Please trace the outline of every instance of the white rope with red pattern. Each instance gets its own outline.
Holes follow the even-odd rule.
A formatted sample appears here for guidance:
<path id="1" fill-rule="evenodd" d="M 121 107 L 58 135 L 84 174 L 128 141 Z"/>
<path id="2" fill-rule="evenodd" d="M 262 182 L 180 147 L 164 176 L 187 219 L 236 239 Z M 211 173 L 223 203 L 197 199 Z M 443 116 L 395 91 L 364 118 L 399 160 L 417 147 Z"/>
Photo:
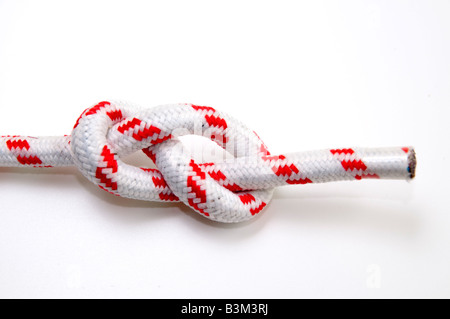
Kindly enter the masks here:
<path id="1" fill-rule="evenodd" d="M 235 119 L 210 107 L 182 104 L 168 105 L 147 109 L 142 109 L 119 102 L 102 102 L 82 112 L 71 135 L 62 137 L 47 137 L 1 136 L 0 141 L 0 166 L 9 167 L 20 166 L 43 167 L 68 166 L 76 165 L 83 175 L 104 190 L 117 196 L 150 201 L 181 201 L 209 219 L 222 222 L 238 222 L 250 219 L 259 213 L 271 199 L 274 187 L 283 185 L 317 183 L 342 180 L 359 180 L 367 178 L 410 179 L 414 177 L 415 165 L 415 153 L 411 147 L 333 149 L 272 156 L 257 134 Z M 233 155 L 234 159 L 213 163 L 198 163 L 185 151 L 177 137 L 189 134 L 200 134 L 210 138 Z M 153 161 L 158 169 L 138 168 L 124 163 L 120 158 L 142 149 Z"/>

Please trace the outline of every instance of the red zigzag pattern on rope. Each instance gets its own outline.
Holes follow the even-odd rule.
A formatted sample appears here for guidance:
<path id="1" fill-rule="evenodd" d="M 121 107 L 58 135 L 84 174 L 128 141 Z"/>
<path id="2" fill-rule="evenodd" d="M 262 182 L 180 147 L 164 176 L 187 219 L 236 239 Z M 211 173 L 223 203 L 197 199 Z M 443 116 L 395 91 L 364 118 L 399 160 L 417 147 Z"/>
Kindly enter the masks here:
<path id="1" fill-rule="evenodd" d="M 240 199 L 244 205 L 249 205 L 255 202 L 257 202 L 256 201 L 255 197 L 251 194 L 250 193 L 240 194 L 239 197 Z M 262 203 L 258 206 L 250 209 L 250 212 L 253 216 L 257 214 L 263 210 L 263 209 L 267 204 L 263 202 L 260 202 Z"/>
<path id="2" fill-rule="evenodd" d="M 189 165 L 192 169 L 194 175 L 189 175 L 187 181 L 187 186 L 191 188 L 191 193 L 195 194 L 195 198 L 189 198 L 188 201 L 189 205 L 199 212 L 207 216 L 211 216 L 205 210 L 199 207 L 199 204 L 203 204 L 206 203 L 206 191 L 201 189 L 200 185 L 195 179 L 194 181 L 194 176 L 198 177 L 202 181 L 206 180 L 206 175 L 196 163 L 192 159 Z"/>
<path id="3" fill-rule="evenodd" d="M 115 195 L 118 195 L 112 191 L 116 191 L 118 187 L 117 182 L 114 182 L 111 177 L 108 177 L 109 174 L 118 172 L 118 164 L 116 159 L 116 155 L 111 152 L 111 151 L 106 144 L 103 148 L 101 155 L 103 157 L 103 161 L 106 165 L 106 167 L 97 167 L 96 172 L 96 178 L 100 180 L 100 183 L 105 186 L 99 185 L 99 187 Z"/>
<path id="4" fill-rule="evenodd" d="M 221 128 L 221 129 L 226 130 L 228 126 L 225 120 L 225 119 L 222 118 L 213 114 L 211 115 L 205 114 L 205 119 L 209 126 Z M 193 108 L 197 111 L 204 111 L 209 112 L 216 113 L 216 110 L 214 108 L 205 106 L 192 105 Z"/>
<path id="5" fill-rule="evenodd" d="M 107 101 L 103 101 L 92 107 L 85 110 L 80 116 L 77 120 L 74 129 L 78 126 L 80 121 L 83 116 L 87 116 L 96 114 L 102 109 L 110 105 L 111 105 L 111 103 Z M 123 119 L 123 116 L 121 110 L 117 110 L 115 111 L 110 111 L 106 113 L 110 118 L 113 121 L 118 121 Z"/>
<path id="6" fill-rule="evenodd" d="M 313 182 L 308 178 L 301 178 L 297 179 L 289 178 L 293 174 L 299 174 L 300 172 L 299 170 L 293 163 L 289 165 L 289 163 L 283 164 L 278 164 L 278 162 L 286 160 L 286 157 L 283 155 L 275 156 L 269 155 L 261 156 L 263 160 L 268 162 L 275 161 L 276 163 L 272 168 L 273 172 L 278 176 L 287 176 L 288 178 L 285 183 L 292 184 L 307 184 Z M 261 149 L 262 151 L 265 149 Z"/>
<path id="7" fill-rule="evenodd" d="M 239 192 L 244 190 L 238 185 L 227 181 L 227 177 L 219 170 L 217 170 L 217 172 L 213 170 L 208 172 L 208 175 L 216 181 L 221 183 L 222 186 L 227 189 L 233 192 Z M 203 163 L 198 165 L 205 167 L 214 165 L 214 163 Z"/>
<path id="8" fill-rule="evenodd" d="M 367 167 L 363 161 L 358 157 L 353 149 L 349 148 L 345 148 L 343 149 L 334 149 L 330 150 L 334 157 L 340 161 L 343 168 L 347 171 L 366 171 Z M 361 174 L 356 174 L 355 179 L 359 180 L 367 178 L 379 178 L 378 174 L 363 173 Z M 355 158 L 352 160 L 348 160 L 347 157 L 352 156 Z M 341 156 L 344 155 L 344 157 Z"/>
<path id="9" fill-rule="evenodd" d="M 123 134 L 128 131 L 133 130 L 132 136 L 135 140 L 140 141 L 153 136 L 156 134 L 158 137 L 162 131 L 157 127 L 151 124 L 149 127 L 145 126 L 140 129 L 142 122 L 139 118 L 134 118 L 126 123 L 118 127 L 118 131 Z M 169 139 L 173 137 L 170 134 L 154 140 L 153 139 L 152 144 L 157 144 Z M 137 127 L 139 127 L 139 131 L 135 131 Z"/>
<path id="10" fill-rule="evenodd" d="M 156 188 L 160 188 L 163 189 L 163 191 L 159 193 L 159 198 L 164 201 L 179 201 L 179 199 L 175 194 L 171 193 L 164 193 L 164 190 L 170 191 L 166 182 L 163 178 L 160 173 L 157 169 L 142 168 L 140 169 L 151 174 L 153 174 L 152 179 L 153 183 Z M 159 176 L 155 176 L 155 174 L 157 175 Z"/>
<path id="11" fill-rule="evenodd" d="M 19 163 L 23 165 L 29 165 L 38 166 L 43 164 L 40 158 L 39 157 L 34 155 L 24 156 L 20 154 L 22 150 L 30 151 L 30 146 L 27 140 L 21 139 L 11 139 L 5 142 L 8 148 L 16 157 Z M 52 167 L 50 166 L 43 166 L 46 167 Z"/>

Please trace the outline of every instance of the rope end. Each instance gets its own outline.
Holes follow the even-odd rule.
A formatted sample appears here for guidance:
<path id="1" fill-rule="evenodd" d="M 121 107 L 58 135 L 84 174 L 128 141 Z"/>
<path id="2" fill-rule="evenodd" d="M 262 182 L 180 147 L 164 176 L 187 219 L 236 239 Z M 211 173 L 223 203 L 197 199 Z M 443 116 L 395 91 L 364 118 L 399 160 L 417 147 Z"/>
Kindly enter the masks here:
<path id="1" fill-rule="evenodd" d="M 409 178 L 414 180 L 416 168 L 417 162 L 416 155 L 415 151 L 413 147 L 410 147 L 408 153 L 408 166 Z"/>

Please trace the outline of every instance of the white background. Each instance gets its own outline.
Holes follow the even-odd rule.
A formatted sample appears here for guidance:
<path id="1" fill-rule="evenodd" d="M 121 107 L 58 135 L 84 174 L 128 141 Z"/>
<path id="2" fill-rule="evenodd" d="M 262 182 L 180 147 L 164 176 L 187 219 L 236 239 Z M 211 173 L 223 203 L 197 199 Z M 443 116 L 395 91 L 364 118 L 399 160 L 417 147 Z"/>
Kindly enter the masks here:
<path id="1" fill-rule="evenodd" d="M 358 146 L 415 146 L 418 158 L 417 178 L 413 182 L 391 181 L 346 182 L 278 188 L 269 207 L 253 221 L 236 226 L 212 223 L 179 204 L 155 204 L 115 198 L 87 181 L 74 168 L 45 170 L 0 168 L 0 298 L 32 297 L 269 298 L 331 297 L 384 298 L 403 297 L 450 297 L 450 219 L 448 186 L 450 79 L 450 1 L 144 1 L 0 1 L 0 134 L 42 135 L 68 135 L 82 110 L 104 99 L 121 99 L 148 106 L 181 102 L 212 106 L 241 119 L 257 132 L 275 154 L 313 149 Z M 135 155 L 134 162 L 148 161 Z"/>

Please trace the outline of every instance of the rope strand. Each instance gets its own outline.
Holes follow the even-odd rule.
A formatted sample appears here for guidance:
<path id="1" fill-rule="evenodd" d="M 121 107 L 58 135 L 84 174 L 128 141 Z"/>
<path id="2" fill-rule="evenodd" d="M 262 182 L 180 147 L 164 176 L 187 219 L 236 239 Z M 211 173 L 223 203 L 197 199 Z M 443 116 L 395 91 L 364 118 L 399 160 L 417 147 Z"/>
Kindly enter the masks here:
<path id="1" fill-rule="evenodd" d="M 135 199 L 151 201 L 182 201 L 205 217 L 222 222 L 238 222 L 250 219 L 263 210 L 271 198 L 274 187 L 285 185 L 317 183 L 345 180 L 380 179 L 399 179 L 408 180 L 414 178 L 416 162 L 414 148 L 408 147 L 330 149 L 272 156 L 257 134 L 235 119 L 210 107 L 187 104 L 175 104 L 146 109 L 131 107 L 121 102 L 102 102 L 84 111 L 76 123 L 71 136 L 55 137 L 0 136 L 0 167 L 11 167 L 26 166 L 35 168 L 66 166 L 77 166 L 84 176 L 104 190 L 115 195 Z M 211 163 L 198 163 L 192 159 L 177 137 L 190 134 L 199 134 L 208 137 L 234 156 L 233 160 Z M 141 150 L 156 164 L 157 169 L 139 168 L 125 164 L 120 158 Z"/>

